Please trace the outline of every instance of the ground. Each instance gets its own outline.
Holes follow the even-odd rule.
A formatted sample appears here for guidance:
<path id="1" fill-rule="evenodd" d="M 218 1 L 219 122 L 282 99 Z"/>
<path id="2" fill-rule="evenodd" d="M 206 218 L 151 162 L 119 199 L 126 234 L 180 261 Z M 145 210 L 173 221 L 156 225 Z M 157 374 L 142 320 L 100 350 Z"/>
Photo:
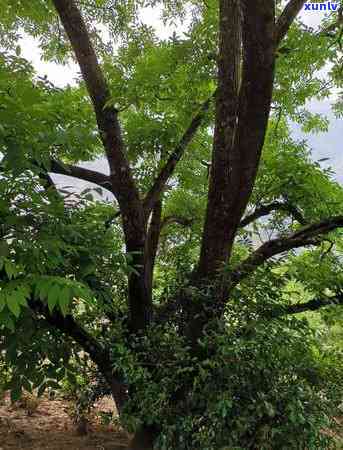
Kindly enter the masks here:
<path id="1" fill-rule="evenodd" d="M 101 412 L 111 412 L 115 409 L 113 402 L 110 398 L 104 398 L 97 404 L 88 428 L 87 434 L 80 436 L 80 431 L 70 416 L 71 405 L 67 400 L 42 398 L 38 403 L 22 405 L 11 405 L 8 395 L 0 404 L 0 450 L 20 450 L 24 449 L 39 450 L 121 450 L 127 449 L 128 437 L 118 426 L 103 425 L 99 419 Z M 341 425 L 342 434 L 336 434 L 338 449 L 343 449 L 343 419 L 336 421 Z"/>
<path id="2" fill-rule="evenodd" d="M 5 398 L 0 405 L 0 450 L 19 450 L 23 449 L 40 450 L 44 449 L 49 450 L 122 450 L 127 448 L 127 437 L 119 428 L 101 424 L 98 415 L 94 414 L 89 427 L 88 433 L 80 437 L 80 432 L 70 416 L 70 406 L 68 402 L 60 399 L 52 400 L 44 398 L 36 405 L 37 409 L 33 412 L 17 405 L 11 405 L 9 399 Z M 107 411 L 111 406 L 109 401 L 105 401 L 97 405 L 96 411 Z"/>

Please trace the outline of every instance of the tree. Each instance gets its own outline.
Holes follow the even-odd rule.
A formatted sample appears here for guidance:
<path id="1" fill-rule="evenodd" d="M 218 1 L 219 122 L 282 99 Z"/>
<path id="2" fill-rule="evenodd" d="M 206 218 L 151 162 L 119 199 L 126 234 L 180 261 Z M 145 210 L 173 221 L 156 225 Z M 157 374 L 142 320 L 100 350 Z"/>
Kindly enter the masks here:
<path id="1" fill-rule="evenodd" d="M 110 386 L 123 421 L 135 417 L 134 406 L 142 411 L 132 446 L 152 447 L 152 441 L 167 439 L 154 415 L 144 420 L 146 396 L 153 397 L 167 376 L 161 366 L 171 364 L 170 378 L 179 363 L 181 381 L 167 389 L 161 410 L 188 411 L 198 417 L 187 401 L 204 364 L 216 360 L 217 337 L 211 342 L 211 332 L 221 335 L 230 310 L 244 331 L 249 322 L 236 311 L 238 298 L 245 299 L 241 311 L 262 295 L 274 300 L 256 312 L 266 330 L 266 320 L 277 324 L 274 330 L 285 331 L 287 316 L 342 303 L 342 274 L 340 263 L 343 191 L 330 174 L 311 161 L 306 143 L 291 140 L 288 119 L 300 121 L 307 130 L 325 128 L 326 120 L 304 109 L 306 100 L 328 96 L 332 86 L 341 87 L 341 11 L 328 17 L 317 33 L 296 19 L 306 0 L 291 0 L 286 4 L 272 0 L 163 3 L 166 19 L 182 16 L 189 7 L 194 11 L 188 34 L 162 41 L 137 19 L 138 10 L 145 2 L 112 3 L 108 1 L 40 0 L 15 6 L 10 1 L 1 0 L 1 40 L 6 50 L 1 57 L 1 150 L 3 154 L 1 186 L 1 274 L 0 311 L 7 355 L 19 368 L 13 380 L 12 390 L 48 384 L 42 374 L 30 375 L 47 354 L 56 370 L 48 379 L 58 379 L 58 370 L 67 365 L 70 354 L 63 343 L 66 337 L 88 353 Z M 57 89 L 44 79 L 37 79 L 31 67 L 20 56 L 20 48 L 14 56 L 10 50 L 21 29 L 38 37 L 47 58 L 65 61 L 71 51 L 82 72 L 78 87 Z M 113 204 L 101 204 L 86 196 L 72 198 L 55 185 L 54 173 L 70 176 L 92 183 L 114 194 Z M 102 154 L 107 157 L 109 176 L 76 164 Z M 300 303 L 284 301 L 285 288 L 291 280 L 304 288 Z M 20 352 L 20 331 L 30 331 L 32 365 Z M 96 27 L 102 24 L 118 37 L 118 49 L 105 42 Z M 254 230 L 273 230 L 272 238 L 258 246 L 250 239 Z M 246 448 L 255 448 L 262 421 L 253 437 L 246 433 Z M 318 78 L 318 69 L 332 65 L 325 82 Z M 311 277 L 312 266 L 326 262 L 326 270 Z M 58 341 L 63 351 L 51 357 Z M 12 340 L 6 334 L 15 332 L 18 337 Z M 150 384 L 143 395 L 144 383 Z M 283 282 L 277 275 L 282 270 Z"/>

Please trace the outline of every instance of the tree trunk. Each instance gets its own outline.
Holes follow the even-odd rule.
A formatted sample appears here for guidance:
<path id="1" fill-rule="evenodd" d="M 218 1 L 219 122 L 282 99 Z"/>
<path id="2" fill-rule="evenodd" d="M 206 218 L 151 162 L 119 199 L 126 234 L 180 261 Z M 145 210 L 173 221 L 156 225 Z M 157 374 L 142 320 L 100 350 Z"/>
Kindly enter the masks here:
<path id="1" fill-rule="evenodd" d="M 203 232 L 198 273 L 201 278 L 212 280 L 217 279 L 220 272 L 230 258 L 235 236 L 242 216 L 250 198 L 256 176 L 266 132 L 271 103 L 274 75 L 275 51 L 275 0 L 259 0 L 239 2 L 235 0 L 220 0 L 219 57 L 218 64 L 218 91 L 216 99 L 216 111 L 211 174 L 206 215 Z"/>
<path id="2" fill-rule="evenodd" d="M 229 228 L 230 214 L 230 187 L 229 183 L 230 175 L 230 155 L 235 136 L 237 124 L 237 117 L 238 99 L 241 65 L 241 20 L 239 3 L 235 0 L 220 0 L 220 17 L 219 52 L 221 56 L 218 61 L 218 89 L 216 95 L 216 115 L 212 157 L 211 172 L 209 179 L 209 188 L 207 208 L 206 212 L 198 272 L 199 278 L 216 279 L 219 271 L 227 261 L 229 254 L 229 242 L 232 238 L 233 230 Z"/>
<path id="3" fill-rule="evenodd" d="M 131 441 L 129 445 L 128 450 L 153 450 L 153 448 L 154 442 L 157 436 L 157 431 L 153 427 L 145 426 L 144 426 L 137 431 Z"/>

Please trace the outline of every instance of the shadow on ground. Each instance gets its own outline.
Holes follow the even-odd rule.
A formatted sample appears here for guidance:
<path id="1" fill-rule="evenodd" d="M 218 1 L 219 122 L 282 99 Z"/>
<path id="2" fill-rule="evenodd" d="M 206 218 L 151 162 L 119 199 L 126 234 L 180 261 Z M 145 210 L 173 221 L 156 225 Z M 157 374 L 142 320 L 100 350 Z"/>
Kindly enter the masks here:
<path id="1" fill-rule="evenodd" d="M 45 450 L 122 450 L 127 448 L 127 438 L 125 434 L 112 426 L 103 426 L 94 418 L 90 424 L 88 433 L 84 436 L 79 436 L 76 428 L 68 414 L 68 403 L 61 400 L 53 400 L 43 399 L 34 413 L 30 416 L 24 409 L 11 406 L 7 398 L 0 407 L 0 450 L 22 450 L 20 449 Z"/>

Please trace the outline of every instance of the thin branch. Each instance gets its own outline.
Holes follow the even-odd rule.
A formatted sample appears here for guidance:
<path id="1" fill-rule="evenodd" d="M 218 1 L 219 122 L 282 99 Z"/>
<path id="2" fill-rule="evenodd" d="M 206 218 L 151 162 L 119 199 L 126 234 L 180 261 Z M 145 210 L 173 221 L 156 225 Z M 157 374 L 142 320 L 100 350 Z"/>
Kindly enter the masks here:
<path id="1" fill-rule="evenodd" d="M 312 312 L 317 311 L 323 308 L 333 306 L 343 306 L 343 292 L 341 292 L 330 298 L 316 298 L 304 303 L 298 303 L 290 305 L 284 306 L 283 305 L 278 308 L 272 310 L 264 313 L 264 316 L 270 318 L 275 318 L 296 314 L 307 312 Z"/>
<path id="2" fill-rule="evenodd" d="M 343 293 L 334 297 L 326 298 L 321 298 L 313 299 L 305 303 L 299 303 L 290 305 L 283 310 L 281 314 L 282 315 L 296 314 L 304 312 L 312 311 L 316 311 L 320 309 L 325 307 L 338 305 L 343 307 Z"/>
<path id="3" fill-rule="evenodd" d="M 55 183 L 53 181 L 49 173 L 55 174 L 59 174 L 74 177 L 80 179 L 84 181 L 93 183 L 98 185 L 112 192 L 112 188 L 111 181 L 110 177 L 100 172 L 69 164 L 56 160 L 50 160 L 50 170 L 48 171 L 41 165 L 35 160 L 30 160 L 30 163 L 34 166 L 39 169 L 38 175 L 41 180 L 45 182 L 47 186 L 56 189 Z M 0 172 L 4 172 L 4 167 L 0 164 Z"/>
<path id="4" fill-rule="evenodd" d="M 326 234 L 338 228 L 343 227 L 343 216 L 336 216 L 321 221 L 317 223 L 308 225 L 302 228 L 296 232 L 290 237 L 293 239 L 306 239 L 318 236 L 319 235 Z"/>
<path id="5" fill-rule="evenodd" d="M 144 208 L 146 217 L 148 217 L 154 205 L 159 198 L 168 180 L 172 175 L 178 162 L 183 155 L 188 145 L 190 144 L 202 123 L 206 114 L 209 109 L 212 100 L 215 94 L 214 94 L 202 104 L 198 113 L 194 117 L 186 131 L 184 133 L 181 139 L 168 159 L 165 165 L 160 172 L 146 196 L 144 200 Z"/>
<path id="6" fill-rule="evenodd" d="M 147 235 L 145 248 L 146 268 L 146 275 L 148 284 L 150 289 L 152 288 L 153 273 L 156 257 L 158 250 L 161 227 L 162 203 L 160 199 L 154 206 L 152 213 Z"/>
<path id="7" fill-rule="evenodd" d="M 108 190 L 112 191 L 111 181 L 110 177 L 102 173 L 89 169 L 60 162 L 61 161 L 53 160 L 52 159 L 50 171 L 56 174 L 60 174 L 73 177 L 89 182 L 96 184 Z"/>
<path id="8" fill-rule="evenodd" d="M 256 270 L 260 266 L 269 259 L 284 252 L 289 250 L 311 245 L 316 245 L 320 242 L 319 237 L 328 233 L 338 228 L 343 227 L 343 216 L 338 216 L 326 219 L 317 223 L 305 226 L 296 232 L 285 238 L 279 238 L 273 239 L 263 244 L 244 261 L 231 273 L 230 280 L 231 280 L 230 287 L 233 287 Z"/>
<path id="9" fill-rule="evenodd" d="M 323 251 L 321 255 L 320 256 L 320 261 L 323 261 L 326 256 L 329 255 L 333 248 L 335 243 L 329 239 L 323 239 L 323 243 L 325 242 L 329 244 L 327 249 Z"/>
<path id="10" fill-rule="evenodd" d="M 189 218 L 183 217 L 182 216 L 170 215 L 171 216 L 166 216 L 162 221 L 161 225 L 161 229 L 169 225 L 174 223 L 182 226 L 187 227 L 191 226 L 194 222 L 194 220 Z"/>
<path id="11" fill-rule="evenodd" d="M 288 213 L 297 221 L 302 225 L 306 225 L 306 221 L 301 213 L 298 208 L 286 202 L 276 201 L 266 205 L 262 205 L 258 208 L 252 213 L 246 216 L 241 222 L 239 226 L 241 228 L 245 227 L 256 220 L 260 218 L 268 215 L 274 211 L 283 211 Z"/>
<path id="12" fill-rule="evenodd" d="M 298 223 L 302 225 L 306 225 L 307 223 L 303 216 L 301 212 L 297 207 L 290 204 L 286 202 L 275 201 L 271 203 L 259 206 L 254 212 L 244 217 L 240 223 L 239 227 L 243 228 L 257 220 L 263 217 L 268 215 L 274 211 L 283 211 L 287 213 L 293 217 Z M 172 216 L 167 216 L 162 220 L 161 229 L 169 225 L 174 223 L 186 227 L 191 226 L 194 220 L 183 216 L 171 215 Z"/>
<path id="13" fill-rule="evenodd" d="M 330 33 L 334 33 L 337 29 L 342 27 L 343 25 L 343 3 L 338 10 L 337 15 L 337 21 L 331 24 L 327 27 L 321 30 L 320 30 L 319 34 L 325 34 L 330 36 L 331 37 L 335 36 Z"/>
<path id="14" fill-rule="evenodd" d="M 31 164 L 39 169 L 39 177 L 47 182 L 49 186 L 53 186 L 54 183 L 49 174 L 49 172 L 53 174 L 59 174 L 74 177 L 84 181 L 93 183 L 112 192 L 112 188 L 111 181 L 110 177 L 100 172 L 69 164 L 63 162 L 58 160 L 52 159 L 50 162 L 50 169 L 47 171 L 45 167 L 44 167 L 35 160 L 30 160 Z M 1 171 L 1 165 L 0 168 Z"/>
<path id="15" fill-rule="evenodd" d="M 303 7 L 307 0 L 290 0 L 289 2 L 278 19 L 276 25 L 276 31 L 275 35 L 276 49 L 280 44 L 281 42 L 287 34 L 292 24 L 299 13 Z"/>

